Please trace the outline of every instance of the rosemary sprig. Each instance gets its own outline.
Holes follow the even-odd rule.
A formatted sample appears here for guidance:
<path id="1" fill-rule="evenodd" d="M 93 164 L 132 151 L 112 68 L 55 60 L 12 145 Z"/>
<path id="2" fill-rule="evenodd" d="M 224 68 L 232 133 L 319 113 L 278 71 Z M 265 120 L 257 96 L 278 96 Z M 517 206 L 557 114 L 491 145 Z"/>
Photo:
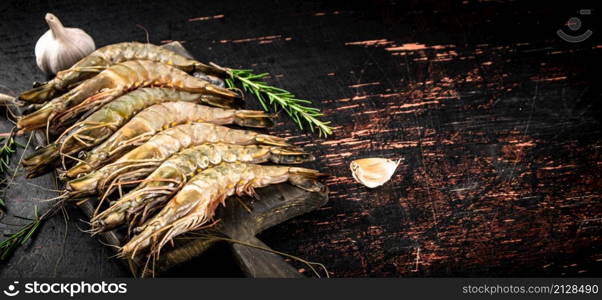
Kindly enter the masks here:
<path id="1" fill-rule="evenodd" d="M 235 81 L 240 82 L 244 91 L 252 93 L 258 99 L 264 110 L 269 111 L 269 106 L 273 104 L 275 111 L 279 107 L 285 111 L 302 130 L 305 122 L 313 133 L 316 129 L 320 136 L 326 136 L 332 134 L 332 128 L 328 125 L 331 122 L 325 122 L 317 119 L 323 115 L 319 109 L 307 106 L 313 102 L 308 100 L 300 99 L 290 92 L 283 89 L 268 85 L 268 84 L 261 80 L 269 75 L 269 73 L 254 74 L 252 69 L 233 69 L 227 68 L 226 70 L 231 77 L 225 80 L 229 88 L 237 88 Z"/>
<path id="2" fill-rule="evenodd" d="M 34 217 L 33 219 L 17 216 L 13 216 L 16 218 L 29 221 L 30 222 L 23 226 L 16 232 L 12 234 L 4 234 L 8 237 L 0 243 L 0 261 L 4 260 L 10 257 L 17 248 L 30 240 L 42 223 L 50 218 L 57 212 L 64 208 L 64 201 L 58 201 L 44 212 L 45 213 L 39 216 L 37 205 L 34 209 Z"/>
<path id="3" fill-rule="evenodd" d="M 9 164 L 11 156 L 16 152 L 16 147 L 20 146 L 13 138 L 15 130 L 11 130 L 6 137 L 0 137 L 0 143 L 2 143 L 2 146 L 0 146 L 0 192 L 3 196 L 4 189 L 6 184 L 6 180 L 4 177 L 5 173 L 10 169 Z M 6 205 L 5 201 L 0 197 L 0 212 L 4 209 Z"/>
<path id="4" fill-rule="evenodd" d="M 12 255 L 13 252 L 20 246 L 25 244 L 33 235 L 36 231 L 40 225 L 43 219 L 46 215 L 39 217 L 37 207 L 35 209 L 35 219 L 20 218 L 23 219 L 30 220 L 31 222 L 22 227 L 15 234 L 7 235 L 8 237 L 0 243 L 0 260 L 5 260 Z"/>
<path id="5" fill-rule="evenodd" d="M 0 261 L 5 260 L 21 245 L 22 245 L 29 241 L 40 225 L 44 218 L 46 218 L 49 214 L 48 212 L 39 217 L 37 208 L 36 206 L 34 212 L 35 218 L 31 219 L 17 216 L 14 217 L 20 219 L 30 221 L 26 225 L 22 226 L 18 231 L 12 234 L 4 234 L 8 237 L 0 242 Z M 5 187 L 8 183 L 4 177 L 10 168 L 10 158 L 15 153 L 17 147 L 24 147 L 14 140 L 15 129 L 13 128 L 10 133 L 2 134 L 5 136 L 0 137 L 0 178 L 0 192 L 3 196 Z M 0 210 L 3 214 L 3 210 L 6 206 L 4 199 L 0 198 Z"/>
<path id="6" fill-rule="evenodd" d="M 0 148 L 0 173 L 2 174 L 7 170 L 9 169 L 9 161 L 11 156 L 16 152 L 16 148 L 17 144 L 12 136 L 12 132 L 8 137 L 0 137 L 0 143 L 2 143 L 2 146 Z"/>

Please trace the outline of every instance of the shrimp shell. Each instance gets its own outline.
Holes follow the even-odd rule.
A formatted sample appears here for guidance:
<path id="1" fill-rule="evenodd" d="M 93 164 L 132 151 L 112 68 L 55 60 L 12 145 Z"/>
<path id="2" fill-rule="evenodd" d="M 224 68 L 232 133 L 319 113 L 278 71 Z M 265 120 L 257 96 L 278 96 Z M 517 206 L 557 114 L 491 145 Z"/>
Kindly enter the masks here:
<path id="1" fill-rule="evenodd" d="M 106 46 L 98 49 L 79 61 L 70 68 L 58 73 L 55 78 L 42 85 L 21 94 L 18 99 L 31 103 L 40 103 L 53 98 L 65 91 L 74 88 L 82 81 L 93 77 L 110 66 L 123 62 L 133 60 L 148 60 L 171 65 L 183 71 L 188 72 L 200 71 L 206 74 L 217 75 L 221 77 L 225 77 L 224 71 L 216 68 L 185 57 L 162 47 L 156 45 L 136 42 L 126 42 Z"/>
<path id="2" fill-rule="evenodd" d="M 102 178 L 109 176 L 113 173 L 130 165 L 139 164 L 143 162 L 161 162 L 183 149 L 206 143 L 222 143 L 242 145 L 260 144 L 287 147 L 293 147 L 284 139 L 279 137 L 257 133 L 252 131 L 233 129 L 218 125 L 206 123 L 194 123 L 179 125 L 161 132 L 153 137 L 143 144 L 127 153 L 114 162 L 89 174 L 67 182 L 67 189 L 71 191 L 75 194 L 84 194 L 95 193 L 97 189 L 98 183 Z"/>
<path id="3" fill-rule="evenodd" d="M 301 188 L 311 191 L 319 190 L 314 180 L 322 174 L 315 170 L 295 167 L 277 166 L 265 166 L 253 164 L 235 163 L 225 163 L 201 172 L 195 176 L 164 206 L 162 210 L 137 229 L 139 233 L 123 246 L 120 253 L 121 256 L 134 258 L 137 252 L 146 248 L 151 247 L 151 253 L 159 256 L 161 248 L 169 241 L 176 236 L 197 229 L 208 222 L 214 215 L 215 210 L 220 203 L 224 204 L 226 198 L 234 194 L 241 195 L 254 195 L 254 189 L 288 181 Z"/>
<path id="4" fill-rule="evenodd" d="M 64 131 L 56 141 L 37 150 L 22 162 L 30 178 L 39 176 L 52 170 L 59 164 L 60 154 L 72 155 L 96 146 L 108 138 L 119 128 L 143 109 L 156 104 L 175 101 L 200 102 L 224 108 L 238 107 L 238 104 L 228 99 L 219 98 L 215 96 L 199 93 L 192 93 L 166 88 L 141 88 L 124 95 L 108 103 L 92 114 Z"/>
<path id="5" fill-rule="evenodd" d="M 236 99 L 240 97 L 237 93 L 214 85 L 206 81 L 191 76 L 180 70 L 165 64 L 149 61 L 128 61 L 111 66 L 96 76 L 87 80 L 65 94 L 50 101 L 38 110 L 19 119 L 16 126 L 23 132 L 47 126 L 54 128 L 65 126 L 84 113 L 94 111 L 100 106 L 131 90 L 141 87 L 154 86 L 172 87 L 176 89 L 191 92 L 200 92 L 232 99 Z"/>
<path id="6" fill-rule="evenodd" d="M 145 142 L 160 131 L 183 123 L 196 122 L 206 122 L 220 125 L 235 124 L 240 126 L 262 128 L 272 126 L 274 116 L 261 111 L 245 110 L 237 110 L 214 108 L 189 102 L 168 102 L 154 105 L 145 109 L 139 113 L 102 143 L 86 154 L 86 158 L 67 171 L 65 175 L 69 178 L 73 178 L 81 174 L 94 170 L 103 164 L 112 160 L 120 155 Z"/>
<path id="7" fill-rule="evenodd" d="M 99 191 L 110 191 L 115 182 L 134 182 L 146 178 L 134 189 L 104 211 L 92 219 L 92 227 L 94 232 L 102 232 L 119 226 L 127 220 L 131 228 L 133 224 L 132 215 L 140 216 L 138 222 L 142 222 L 151 212 L 160 207 L 162 203 L 196 173 L 223 162 L 230 162 L 261 163 L 269 161 L 279 164 L 298 164 L 315 159 L 312 155 L 295 149 L 258 145 L 249 145 L 245 146 L 228 144 L 204 144 L 199 146 L 186 149 L 172 156 L 162 163 L 156 163 L 150 167 L 146 166 L 135 169 L 128 168 L 128 173 L 121 175 L 123 177 L 109 176 L 101 179 L 98 186 Z M 157 168 L 152 171 L 153 167 Z"/>

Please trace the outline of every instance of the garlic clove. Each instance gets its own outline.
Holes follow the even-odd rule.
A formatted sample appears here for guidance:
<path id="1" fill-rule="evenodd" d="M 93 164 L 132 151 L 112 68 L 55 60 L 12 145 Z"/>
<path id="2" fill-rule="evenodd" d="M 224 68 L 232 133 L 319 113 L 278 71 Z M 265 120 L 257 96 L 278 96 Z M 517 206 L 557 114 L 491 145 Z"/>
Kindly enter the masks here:
<path id="1" fill-rule="evenodd" d="M 36 63 L 41 70 L 47 73 L 55 73 L 69 68 L 78 61 L 91 53 L 95 50 L 95 44 L 93 39 L 84 31 L 78 28 L 68 28 L 64 27 L 58 18 L 51 13 L 47 13 L 45 19 L 50 29 L 39 38 L 35 47 Z"/>
<path id="2" fill-rule="evenodd" d="M 401 160 L 395 161 L 384 158 L 365 158 L 352 161 L 350 165 L 353 177 L 356 181 L 370 188 L 374 188 L 382 185 L 390 180 Z"/>

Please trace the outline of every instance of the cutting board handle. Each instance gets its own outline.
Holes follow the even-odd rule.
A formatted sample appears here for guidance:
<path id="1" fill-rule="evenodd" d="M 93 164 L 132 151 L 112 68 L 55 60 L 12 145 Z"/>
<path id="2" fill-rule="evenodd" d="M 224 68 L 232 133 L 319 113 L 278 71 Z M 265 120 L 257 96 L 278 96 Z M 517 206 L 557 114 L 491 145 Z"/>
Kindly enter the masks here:
<path id="1" fill-rule="evenodd" d="M 233 252 L 242 270 L 248 277 L 255 278 L 303 278 L 305 277 L 289 264 L 286 262 L 278 255 L 265 250 L 252 247 L 237 243 L 231 243 Z M 271 249 L 261 241 L 255 237 L 250 237 L 245 240 L 246 243 L 266 249 Z"/>

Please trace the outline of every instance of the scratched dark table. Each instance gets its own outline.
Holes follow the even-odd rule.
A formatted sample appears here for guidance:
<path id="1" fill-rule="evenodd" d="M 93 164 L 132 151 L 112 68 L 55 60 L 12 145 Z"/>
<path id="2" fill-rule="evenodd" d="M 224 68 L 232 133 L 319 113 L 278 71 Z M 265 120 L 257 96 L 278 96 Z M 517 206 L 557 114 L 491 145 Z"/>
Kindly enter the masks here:
<path id="1" fill-rule="evenodd" d="M 601 122 L 601 28 L 597 9 L 590 15 L 580 15 L 577 2 L 544 5 L 501 1 L 490 2 L 470 1 L 364 1 L 360 4 L 276 1 L 89 1 L 84 4 L 59 1 L 1 1 L 0 6 L 0 84 L 3 92 L 15 94 L 46 78 L 36 67 L 33 52 L 35 41 L 47 28 L 42 16 L 53 11 L 67 26 L 81 27 L 94 37 L 98 46 L 125 41 L 148 41 L 159 44 L 178 40 L 199 59 L 273 74 L 269 82 L 295 92 L 299 97 L 312 99 L 332 123 L 334 134 L 324 139 L 300 130 L 285 115 L 270 132 L 282 135 L 317 155 L 318 160 L 307 165 L 329 173 L 330 201 L 325 207 L 265 231 L 259 238 L 274 249 L 325 264 L 333 277 L 482 276 L 598 276 L 602 275 Z M 0 266 L 1 277 L 60 276 L 110 277 L 130 275 L 109 250 L 80 230 L 86 228 L 77 209 L 68 209 L 69 221 L 59 216 L 46 223 L 33 241 Z M 57 188 L 50 175 L 26 183 L 17 170 L 14 182 L 6 193 L 9 215 L 33 216 L 33 205 L 48 205 L 37 200 L 56 195 L 46 189 Z M 384 157 L 403 160 L 390 183 L 371 190 L 353 182 L 348 166 L 352 160 L 365 157 Z M 224 246 L 208 254 L 222 259 L 191 262 L 190 267 L 175 271 L 174 276 L 240 276 Z M 581 43 L 566 43 L 555 34 L 558 29 L 577 36 L 589 28 L 595 34 Z M 570 31 L 566 22 L 576 16 L 583 22 L 580 30 Z M 307 267 L 291 262 L 308 276 Z M 248 107 L 259 107 L 250 97 Z M 2 130 L 7 131 L 10 125 L 4 120 Z M 2 225 L 6 233 L 11 226 Z"/>

